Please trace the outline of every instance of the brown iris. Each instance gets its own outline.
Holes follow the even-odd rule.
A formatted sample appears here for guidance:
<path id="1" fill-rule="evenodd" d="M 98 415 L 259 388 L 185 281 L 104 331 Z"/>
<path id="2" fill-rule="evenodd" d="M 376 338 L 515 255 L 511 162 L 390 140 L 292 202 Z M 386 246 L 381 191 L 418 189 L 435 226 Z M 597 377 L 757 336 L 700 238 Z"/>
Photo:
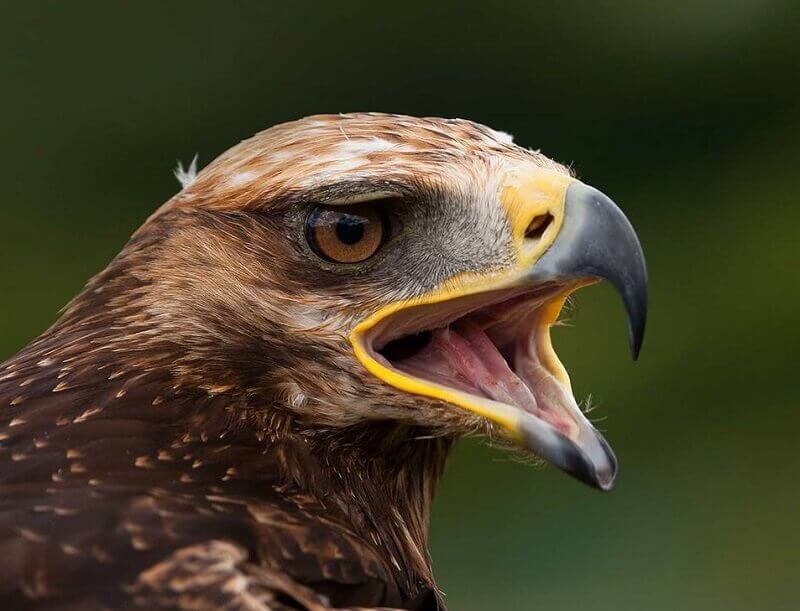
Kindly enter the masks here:
<path id="1" fill-rule="evenodd" d="M 374 206 L 366 204 L 359 204 L 350 206 L 319 206 L 313 209 L 306 222 L 306 237 L 313 250 L 321 257 L 339 263 L 356 263 L 366 260 L 380 248 L 387 233 L 387 223 L 384 215 Z"/>

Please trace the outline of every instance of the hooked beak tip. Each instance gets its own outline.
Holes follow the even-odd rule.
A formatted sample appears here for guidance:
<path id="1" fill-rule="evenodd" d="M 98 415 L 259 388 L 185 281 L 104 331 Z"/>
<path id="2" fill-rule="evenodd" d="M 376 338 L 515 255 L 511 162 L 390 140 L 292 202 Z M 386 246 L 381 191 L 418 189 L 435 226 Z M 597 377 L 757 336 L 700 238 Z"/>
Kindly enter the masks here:
<path id="1" fill-rule="evenodd" d="M 646 264 L 638 236 L 627 218 L 611 199 L 598 190 L 579 182 L 574 182 L 568 188 L 565 195 L 564 220 L 561 230 L 553 243 L 532 268 L 532 276 L 540 280 L 577 279 L 591 277 L 606 279 L 620 294 L 627 314 L 630 350 L 634 361 L 638 358 L 643 342 L 647 317 L 648 283 Z"/>

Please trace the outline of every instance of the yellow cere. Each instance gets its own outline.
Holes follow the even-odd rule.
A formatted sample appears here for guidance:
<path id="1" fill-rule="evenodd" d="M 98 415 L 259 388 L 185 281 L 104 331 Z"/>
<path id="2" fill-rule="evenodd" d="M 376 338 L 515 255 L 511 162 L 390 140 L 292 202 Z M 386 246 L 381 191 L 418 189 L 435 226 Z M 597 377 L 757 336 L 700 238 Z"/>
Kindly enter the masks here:
<path id="1" fill-rule="evenodd" d="M 538 259 L 551 243 L 560 230 L 563 220 L 566 189 L 577 180 L 564 173 L 537 168 L 533 170 L 511 170 L 508 174 L 500 198 L 507 212 L 511 224 L 513 237 L 519 250 L 519 264 L 526 267 Z M 540 240 L 528 241 L 524 239 L 526 230 L 533 219 L 549 213 L 554 219 Z"/>
<path id="2" fill-rule="evenodd" d="M 373 358 L 365 346 L 363 339 L 366 333 L 387 317 L 409 307 L 442 302 L 461 297 L 512 287 L 524 276 L 527 269 L 552 244 L 562 225 L 566 190 L 575 179 L 562 173 L 540 168 L 526 168 L 509 171 L 500 193 L 500 200 L 507 212 L 518 255 L 516 264 L 510 269 L 483 274 L 467 273 L 452 278 L 436 289 L 417 298 L 388 305 L 358 324 L 351 333 L 350 340 L 357 358 L 368 371 L 384 382 L 403 391 L 445 401 L 471 411 L 500 425 L 512 439 L 519 441 L 521 436 L 519 421 L 521 411 L 515 407 L 491 400 L 477 397 L 431 382 L 425 381 L 386 367 Z M 567 296 L 565 294 L 547 306 L 537 341 L 546 365 L 563 383 L 570 385 L 567 373 L 555 354 L 549 339 L 549 327 L 555 322 Z M 550 214 L 553 220 L 539 240 L 525 240 L 525 233 L 532 220 L 543 214 Z"/>

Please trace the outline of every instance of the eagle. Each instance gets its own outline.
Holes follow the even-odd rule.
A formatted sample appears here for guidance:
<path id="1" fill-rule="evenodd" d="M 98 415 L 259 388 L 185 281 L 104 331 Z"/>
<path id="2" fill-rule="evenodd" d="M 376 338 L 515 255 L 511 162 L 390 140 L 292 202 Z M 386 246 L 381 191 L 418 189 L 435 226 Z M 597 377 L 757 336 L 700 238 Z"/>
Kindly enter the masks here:
<path id="1" fill-rule="evenodd" d="M 514 143 L 509 135 L 467 120 L 356 113 L 313 116 L 269 128 L 233 147 L 201 170 L 181 170 L 183 189 L 154 212 L 107 267 L 89 281 L 48 330 L 0 366 L 0 603 L 4 609 L 226 609 L 230 610 L 445 609 L 445 600 L 434 579 L 427 545 L 430 510 L 450 449 L 460 437 L 479 434 L 513 450 L 535 455 L 597 489 L 611 489 L 618 469 L 615 455 L 573 398 L 568 375 L 551 345 L 550 330 L 572 292 L 603 279 L 618 291 L 627 312 L 630 347 L 636 359 L 643 339 L 647 305 L 646 268 L 640 243 L 629 221 L 608 196 L 578 180 L 570 168 Z"/>

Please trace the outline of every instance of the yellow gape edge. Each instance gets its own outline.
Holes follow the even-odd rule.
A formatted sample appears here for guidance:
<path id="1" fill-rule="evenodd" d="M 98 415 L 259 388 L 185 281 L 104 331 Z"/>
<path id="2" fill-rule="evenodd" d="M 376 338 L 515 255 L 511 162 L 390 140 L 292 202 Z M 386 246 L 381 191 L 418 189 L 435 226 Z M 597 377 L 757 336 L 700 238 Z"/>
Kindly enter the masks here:
<path id="1" fill-rule="evenodd" d="M 370 353 L 363 339 L 370 330 L 387 317 L 409 307 L 444 302 L 457 298 L 512 287 L 523 278 L 530 267 L 554 241 L 562 227 L 566 190 L 576 180 L 563 173 L 533 166 L 509 170 L 499 194 L 499 203 L 505 208 L 518 256 L 515 264 L 509 268 L 484 274 L 476 273 L 464 273 L 449 279 L 432 291 L 412 299 L 387 305 L 357 325 L 350 334 L 350 340 L 357 358 L 370 373 L 386 383 L 403 391 L 448 402 L 480 415 L 501 426 L 512 440 L 521 441 L 519 421 L 521 413 L 518 408 L 486 398 L 481 398 L 391 369 L 378 362 Z M 569 386 L 567 373 L 555 354 L 549 339 L 549 328 L 555 321 L 567 297 L 566 293 L 546 305 L 544 314 L 546 324 L 542 325 L 536 345 L 542 350 L 543 361 L 554 375 Z M 544 233 L 536 239 L 526 239 L 526 232 L 534 219 L 549 214 L 552 218 Z"/>

